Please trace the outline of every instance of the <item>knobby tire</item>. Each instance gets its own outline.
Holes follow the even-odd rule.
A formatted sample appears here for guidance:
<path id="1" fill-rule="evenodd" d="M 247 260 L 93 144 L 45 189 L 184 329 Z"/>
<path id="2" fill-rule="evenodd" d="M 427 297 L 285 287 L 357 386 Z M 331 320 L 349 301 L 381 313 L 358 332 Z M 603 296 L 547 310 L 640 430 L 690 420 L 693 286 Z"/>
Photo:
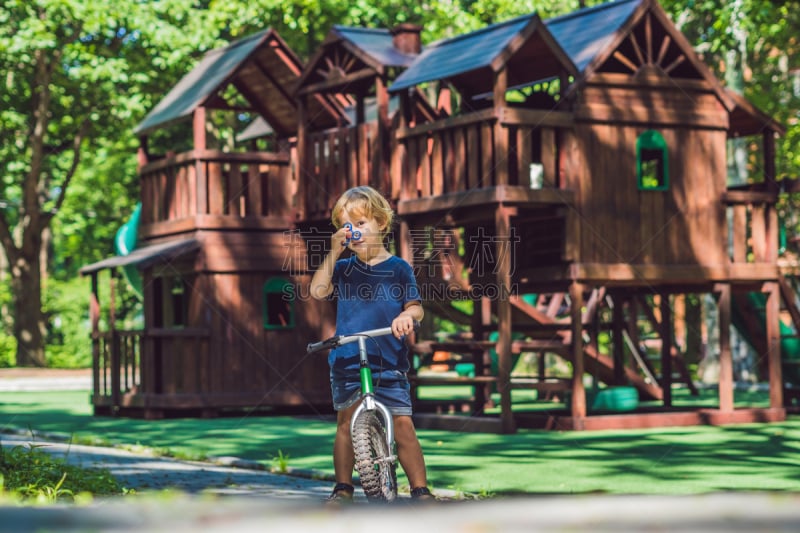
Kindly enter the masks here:
<path id="1" fill-rule="evenodd" d="M 384 427 L 376 413 L 371 411 L 362 411 L 354 422 L 352 435 L 356 466 L 364 492 L 369 500 L 392 501 L 397 497 L 397 486 L 395 462 L 386 460 L 393 454 L 386 440 Z"/>

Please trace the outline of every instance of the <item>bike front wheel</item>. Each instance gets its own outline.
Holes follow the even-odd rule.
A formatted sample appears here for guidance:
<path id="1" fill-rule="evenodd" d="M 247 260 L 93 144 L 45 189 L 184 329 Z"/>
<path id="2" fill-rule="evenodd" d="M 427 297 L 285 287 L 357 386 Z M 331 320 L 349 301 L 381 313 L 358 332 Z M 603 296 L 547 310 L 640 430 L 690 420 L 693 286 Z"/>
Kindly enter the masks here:
<path id="1" fill-rule="evenodd" d="M 387 441 L 384 427 L 376 413 L 372 411 L 361 411 L 353 423 L 353 433 L 352 437 L 355 459 L 355 467 L 358 472 L 363 490 L 369 500 L 392 501 L 397 497 L 397 484 L 395 459 Z"/>

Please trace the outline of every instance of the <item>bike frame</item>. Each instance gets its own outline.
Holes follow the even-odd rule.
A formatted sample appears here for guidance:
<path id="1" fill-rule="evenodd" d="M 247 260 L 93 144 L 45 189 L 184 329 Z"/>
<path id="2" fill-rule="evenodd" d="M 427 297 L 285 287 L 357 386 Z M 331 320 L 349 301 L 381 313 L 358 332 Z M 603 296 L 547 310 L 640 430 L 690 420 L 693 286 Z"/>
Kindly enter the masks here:
<path id="1" fill-rule="evenodd" d="M 360 413 L 365 410 L 379 412 L 383 419 L 386 430 L 386 439 L 390 450 L 394 450 L 394 432 L 392 415 L 386 406 L 375 399 L 374 394 L 371 369 L 368 361 L 366 347 L 366 337 L 370 336 L 368 332 L 363 335 L 359 335 L 357 340 L 359 349 L 361 391 L 362 401 L 358 406 L 354 412 L 351 419 L 351 435 L 353 432 L 353 426 L 355 421 Z M 391 328 L 385 328 L 391 335 Z"/>
<path id="2" fill-rule="evenodd" d="M 362 411 L 377 411 L 383 419 L 386 430 L 386 439 L 390 450 L 394 450 L 394 435 L 393 418 L 388 408 L 377 400 L 374 395 L 374 388 L 372 378 L 372 374 L 367 355 L 366 342 L 367 338 L 393 334 L 390 326 L 361 332 L 351 335 L 338 336 L 319 343 L 308 345 L 307 352 L 315 351 L 319 349 L 332 348 L 357 341 L 358 346 L 360 366 L 361 402 L 352 415 L 350 431 L 352 435 L 355 420 Z"/>

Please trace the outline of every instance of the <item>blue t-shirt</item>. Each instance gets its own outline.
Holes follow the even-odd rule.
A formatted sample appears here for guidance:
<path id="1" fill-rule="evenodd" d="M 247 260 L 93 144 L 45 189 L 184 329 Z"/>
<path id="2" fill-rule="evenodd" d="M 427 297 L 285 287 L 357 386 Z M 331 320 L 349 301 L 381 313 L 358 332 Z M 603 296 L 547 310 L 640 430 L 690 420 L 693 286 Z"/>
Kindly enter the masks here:
<path id="1" fill-rule="evenodd" d="M 403 310 L 407 303 L 421 300 L 412 267 L 403 259 L 393 256 L 378 264 L 369 266 L 354 256 L 336 261 L 331 281 L 333 288 L 332 297 L 337 299 L 337 335 L 347 335 L 362 331 L 388 327 Z M 398 339 L 391 334 L 366 340 L 366 345 L 371 367 L 376 378 L 385 373 L 388 378 L 395 371 L 406 373 L 409 369 L 408 349 L 403 339 Z M 358 380 L 359 370 L 358 343 L 354 342 L 339 347 L 331 351 L 329 357 L 332 379 Z"/>

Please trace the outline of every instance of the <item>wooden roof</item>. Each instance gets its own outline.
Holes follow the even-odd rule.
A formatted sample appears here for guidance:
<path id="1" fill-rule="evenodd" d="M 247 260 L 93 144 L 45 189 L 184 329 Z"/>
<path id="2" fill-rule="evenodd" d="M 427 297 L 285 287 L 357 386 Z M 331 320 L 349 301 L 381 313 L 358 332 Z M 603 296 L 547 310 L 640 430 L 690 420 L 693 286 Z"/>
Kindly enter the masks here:
<path id="1" fill-rule="evenodd" d="M 564 15 L 546 20 L 545 24 L 560 46 L 574 63 L 579 71 L 583 72 L 596 56 L 607 49 L 621 28 L 634 12 L 643 2 L 643 0 L 619 0 L 580 10 Z"/>
<path id="2" fill-rule="evenodd" d="M 188 238 L 159 243 L 135 249 L 126 255 L 116 255 L 82 267 L 79 271 L 81 275 L 88 275 L 105 269 L 129 265 L 136 265 L 140 270 L 159 263 L 166 262 L 196 251 L 200 249 L 200 242 L 194 238 Z"/>
<path id="3" fill-rule="evenodd" d="M 262 116 L 279 136 L 290 136 L 297 133 L 297 109 L 292 90 L 302 71 L 302 63 L 274 30 L 268 29 L 234 42 L 227 46 L 208 52 L 196 67 L 183 77 L 134 130 L 137 135 L 143 136 L 159 128 L 188 119 L 197 108 L 202 107 L 221 109 L 242 110 L 224 99 L 225 90 L 233 86 L 254 112 Z M 310 102 L 310 116 L 316 127 L 329 127 L 334 125 L 342 118 L 342 111 L 337 101 L 323 95 L 319 95 Z"/>
<path id="4" fill-rule="evenodd" d="M 538 77 L 545 72 L 553 70 L 552 76 L 565 68 L 574 71 L 574 66 L 570 64 L 568 59 L 564 58 L 560 64 L 552 65 L 553 69 L 546 69 L 544 63 L 555 54 L 551 51 L 559 48 L 546 41 L 552 39 L 542 27 L 541 20 L 534 14 L 513 19 L 460 36 L 436 42 L 428 46 L 411 66 L 397 78 L 390 89 L 393 93 L 428 81 L 439 80 L 447 80 L 466 93 L 475 94 L 490 92 L 493 84 L 492 70 L 497 70 L 497 61 L 502 62 L 524 45 L 530 60 L 536 60 L 537 67 L 541 66 L 543 70 L 535 69 L 521 69 L 522 72 L 536 71 Z M 527 43 L 533 35 L 536 43 L 531 44 Z M 516 81 L 510 80 L 509 85 L 514 85 Z"/>
<path id="5" fill-rule="evenodd" d="M 491 94 L 494 81 L 492 74 L 507 65 L 508 87 L 523 86 L 551 78 L 564 71 L 576 77 L 569 91 L 576 90 L 595 73 L 605 69 L 631 73 L 644 64 L 651 65 L 680 78 L 694 79 L 708 87 L 731 114 L 731 130 L 733 135 L 750 135 L 766 128 L 780 133 L 784 129 L 746 100 L 725 89 L 711 71 L 697 55 L 685 37 L 673 24 L 656 0 L 617 0 L 543 21 L 534 13 L 489 26 L 467 34 L 430 44 L 390 87 L 390 92 L 396 92 L 427 82 L 442 80 L 450 83 L 466 95 Z M 659 49 L 643 51 L 638 42 L 652 38 L 657 33 Z M 621 47 L 642 63 L 638 65 L 619 53 Z"/>
<path id="6" fill-rule="evenodd" d="M 735 105 L 730 115 L 730 119 L 729 136 L 734 137 L 757 135 L 769 130 L 780 135 L 785 135 L 786 131 L 784 126 L 763 112 L 742 95 L 729 89 L 727 91 Z"/>
<path id="7" fill-rule="evenodd" d="M 362 28 L 335 25 L 309 63 L 298 81 L 296 90 L 298 94 L 306 94 L 322 92 L 341 92 L 354 93 L 366 91 L 373 85 L 375 76 L 385 75 L 388 68 L 407 68 L 418 55 L 403 53 L 395 48 L 392 33 L 386 29 Z"/>
<path id="8" fill-rule="evenodd" d="M 466 34 L 431 44 L 407 70 L 396 79 L 390 90 L 394 92 L 422 83 L 437 80 L 446 80 L 463 90 L 465 86 L 470 94 L 490 92 L 492 79 L 488 74 L 504 65 L 502 57 L 509 54 L 520 55 L 518 61 L 536 67 L 525 69 L 531 79 L 509 80 L 509 86 L 528 84 L 559 75 L 559 68 L 573 74 L 583 71 L 596 56 L 610 44 L 618 30 L 643 0 L 621 0 L 577 11 L 539 23 L 540 19 L 536 13 L 519 17 Z M 509 73 L 519 77 L 519 73 L 509 69 Z M 538 49 L 545 45 L 550 46 L 549 50 Z M 524 46 L 523 41 L 535 41 Z"/>

